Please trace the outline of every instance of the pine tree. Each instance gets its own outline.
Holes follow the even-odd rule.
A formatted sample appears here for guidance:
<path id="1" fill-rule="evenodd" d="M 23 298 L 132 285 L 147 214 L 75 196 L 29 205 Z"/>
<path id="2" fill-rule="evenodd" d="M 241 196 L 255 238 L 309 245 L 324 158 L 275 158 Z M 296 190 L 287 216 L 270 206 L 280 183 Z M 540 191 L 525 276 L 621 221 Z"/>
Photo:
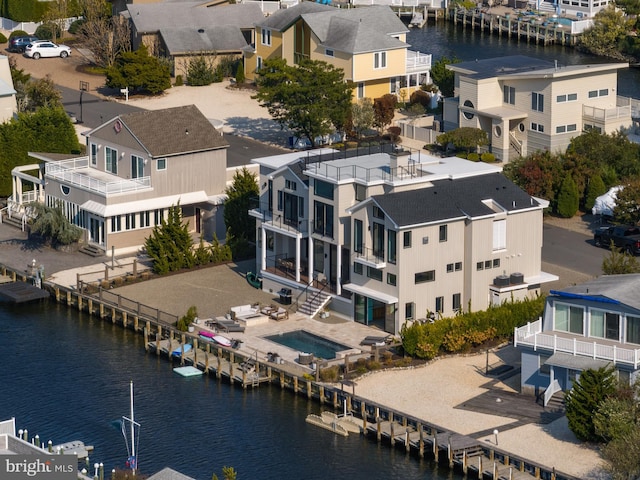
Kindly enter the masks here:
<path id="1" fill-rule="evenodd" d="M 193 240 L 188 230 L 188 222 L 182 222 L 182 217 L 180 205 L 170 206 L 167 219 L 162 221 L 161 225 L 154 227 L 152 234 L 146 239 L 145 246 L 147 252 L 153 261 L 153 268 L 156 273 L 161 274 L 179 270 L 183 268 L 192 268 L 195 264 L 195 257 L 192 251 Z"/>
<path id="2" fill-rule="evenodd" d="M 559 191 L 558 198 L 557 212 L 561 217 L 570 218 L 574 216 L 578 210 L 579 204 L 579 196 L 576 184 L 571 175 L 572 174 L 567 174 L 564 179 Z"/>
<path id="3" fill-rule="evenodd" d="M 595 201 L 598 196 L 603 195 L 606 191 L 606 187 L 600 175 L 597 174 L 592 176 L 589 182 L 587 189 L 587 193 L 585 201 L 585 208 L 589 210 L 593 208 Z"/>
<path id="4" fill-rule="evenodd" d="M 245 81 L 245 76 L 243 63 L 244 62 L 240 61 L 237 68 L 236 72 L 236 76 L 235 81 L 236 79 L 236 84 L 240 85 L 244 83 Z"/>
<path id="5" fill-rule="evenodd" d="M 593 418 L 601 402 L 616 392 L 616 380 L 613 368 L 609 367 L 603 367 L 597 370 L 588 369 L 582 372 L 578 381 L 574 383 L 572 391 L 565 397 L 567 421 L 570 429 L 578 439 L 585 441 L 597 441 L 602 440 L 596 433 Z"/>
<path id="6" fill-rule="evenodd" d="M 235 172 L 232 185 L 226 189 L 227 199 L 224 210 L 224 219 L 228 235 L 228 239 L 227 243 L 231 248 L 233 252 L 234 258 L 242 257 L 248 254 L 248 242 L 254 239 L 255 235 L 255 219 L 248 214 L 248 211 L 256 206 L 255 204 L 259 195 L 259 190 L 255 175 L 243 167 L 243 169 Z"/>

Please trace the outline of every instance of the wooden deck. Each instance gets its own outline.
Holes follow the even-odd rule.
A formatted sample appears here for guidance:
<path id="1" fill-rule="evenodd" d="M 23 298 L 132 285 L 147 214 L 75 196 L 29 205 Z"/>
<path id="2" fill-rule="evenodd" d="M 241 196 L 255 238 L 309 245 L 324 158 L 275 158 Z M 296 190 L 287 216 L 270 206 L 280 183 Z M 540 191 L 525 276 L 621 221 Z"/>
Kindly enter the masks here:
<path id="1" fill-rule="evenodd" d="M 50 297 L 50 293 L 46 290 L 38 288 L 30 284 L 21 282 L 14 282 L 6 283 L 7 282 L 0 284 L 0 296 L 5 298 L 14 303 L 22 303 L 37 300 L 48 298 Z"/>

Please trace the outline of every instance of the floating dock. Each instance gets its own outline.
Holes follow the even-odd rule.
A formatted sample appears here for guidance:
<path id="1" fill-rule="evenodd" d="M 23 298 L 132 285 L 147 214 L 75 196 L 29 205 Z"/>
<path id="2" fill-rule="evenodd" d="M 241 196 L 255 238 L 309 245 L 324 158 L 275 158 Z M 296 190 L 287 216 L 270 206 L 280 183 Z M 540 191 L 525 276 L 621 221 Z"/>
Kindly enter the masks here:
<path id="1" fill-rule="evenodd" d="M 204 372 L 192 366 L 186 366 L 182 367 L 177 367 L 173 369 L 174 372 L 184 377 L 188 377 L 199 376 L 203 374 Z"/>
<path id="2" fill-rule="evenodd" d="M 0 284 L 0 297 L 4 298 L 14 303 L 22 303 L 49 298 L 50 296 L 49 292 L 43 289 L 38 288 L 30 284 L 16 281 L 8 283 L 6 282 Z"/>

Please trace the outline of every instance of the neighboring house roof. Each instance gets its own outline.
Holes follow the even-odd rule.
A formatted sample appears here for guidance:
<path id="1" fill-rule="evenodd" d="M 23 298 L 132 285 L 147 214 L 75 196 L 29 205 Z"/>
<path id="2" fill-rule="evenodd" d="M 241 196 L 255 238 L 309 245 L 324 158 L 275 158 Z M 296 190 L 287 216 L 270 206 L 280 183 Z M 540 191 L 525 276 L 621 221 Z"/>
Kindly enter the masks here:
<path id="1" fill-rule="evenodd" d="M 619 63 L 612 64 L 575 65 L 565 66 L 528 56 L 515 55 L 471 61 L 448 65 L 447 68 L 466 77 L 478 80 L 493 78 L 550 78 L 572 76 L 588 72 L 591 73 L 599 71 L 613 70 L 628 67 L 628 64 Z"/>
<path id="2" fill-rule="evenodd" d="M 334 7 L 313 2 L 301 2 L 294 6 L 284 9 L 280 9 L 265 19 L 264 18 L 256 22 L 255 26 L 268 28 L 277 31 L 285 31 L 300 18 L 302 14 L 316 12 L 334 12 L 338 10 Z"/>
<path id="3" fill-rule="evenodd" d="M 640 274 L 621 274 L 619 275 L 605 275 L 581 284 L 564 288 L 562 291 L 554 292 L 561 297 L 563 292 L 576 295 L 592 297 L 600 297 L 620 302 L 640 311 L 640 297 L 637 292 L 640 291 Z"/>
<path id="4" fill-rule="evenodd" d="M 126 6 L 137 33 L 146 33 L 157 32 L 164 28 L 171 28 L 182 27 L 192 29 L 196 31 L 200 28 L 210 28 L 218 26 L 234 26 L 238 28 L 252 29 L 255 24 L 264 18 L 258 3 L 225 5 L 210 7 L 203 6 L 202 2 L 181 2 L 173 3 L 136 4 Z"/>
<path id="5" fill-rule="evenodd" d="M 471 218 L 496 214 L 496 210 L 484 202 L 492 200 L 505 211 L 510 212 L 540 207 L 538 202 L 500 173 L 459 179 L 434 181 L 431 186 L 414 190 L 374 196 L 371 198 L 398 227 L 405 227 L 461 218 Z"/>
<path id="6" fill-rule="evenodd" d="M 11 96 L 15 95 L 17 93 L 13 86 L 8 84 L 4 80 L 0 79 L 0 97 Z"/>
<path id="7" fill-rule="evenodd" d="M 244 36 L 238 27 L 230 25 L 216 26 L 199 28 L 181 27 L 169 27 L 160 29 L 160 33 L 170 55 L 174 55 L 187 53 L 191 54 L 199 52 L 224 52 L 235 51 L 240 52 L 248 45 Z"/>
<path id="8" fill-rule="evenodd" d="M 313 27 L 312 22 L 309 22 L 310 26 L 314 32 L 320 39 L 321 46 L 343 52 L 355 54 L 382 50 L 403 49 L 408 46 L 406 43 L 388 35 L 381 34 L 378 28 L 355 19 L 343 18 L 336 16 L 331 16 L 326 31 L 323 30 L 324 37 L 321 37 Z M 327 17 L 324 13 L 314 15 L 304 16 L 305 20 L 307 19 L 311 20 L 318 16 Z"/>
<path id="9" fill-rule="evenodd" d="M 196 480 L 192 477 L 190 477 L 174 470 L 168 467 L 167 467 L 153 475 L 146 480 Z"/>
<path id="10" fill-rule="evenodd" d="M 228 147 L 228 143 L 220 133 L 216 131 L 212 124 L 195 105 L 184 106 L 152 111 L 143 111 L 120 115 L 119 118 L 123 125 L 153 157 L 159 157 L 204 151 Z M 101 126 L 89 132 L 90 136 L 105 126 Z"/>

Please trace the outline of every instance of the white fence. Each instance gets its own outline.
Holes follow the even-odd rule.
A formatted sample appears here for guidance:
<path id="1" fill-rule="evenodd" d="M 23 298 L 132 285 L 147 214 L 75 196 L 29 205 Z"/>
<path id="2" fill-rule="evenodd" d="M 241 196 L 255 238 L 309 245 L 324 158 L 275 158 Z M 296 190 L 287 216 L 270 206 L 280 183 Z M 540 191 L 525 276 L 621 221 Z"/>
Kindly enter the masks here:
<path id="1" fill-rule="evenodd" d="M 43 22 L 17 22 L 10 19 L 4 17 L 0 17 L 2 25 L 1 29 L 9 34 L 16 30 L 21 30 L 26 32 L 29 34 L 34 34 L 36 30 Z M 81 17 L 71 17 L 66 19 L 65 20 L 65 30 L 67 30 L 72 23 Z"/>
<path id="2" fill-rule="evenodd" d="M 434 121 L 434 117 L 430 116 L 426 116 L 424 117 L 420 117 L 414 120 L 406 119 L 399 120 L 395 123 L 401 130 L 400 135 L 409 139 L 418 140 L 427 144 L 432 144 L 436 142 L 436 137 L 442 133 L 439 130 L 440 126 L 440 122 Z"/>

